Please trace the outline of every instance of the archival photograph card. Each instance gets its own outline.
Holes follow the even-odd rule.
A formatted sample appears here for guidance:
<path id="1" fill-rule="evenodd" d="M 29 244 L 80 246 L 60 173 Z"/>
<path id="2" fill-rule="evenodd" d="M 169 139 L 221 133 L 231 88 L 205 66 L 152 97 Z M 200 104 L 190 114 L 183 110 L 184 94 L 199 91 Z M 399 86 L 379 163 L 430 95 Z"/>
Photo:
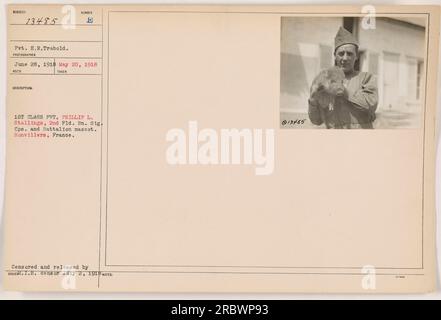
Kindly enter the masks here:
<path id="1" fill-rule="evenodd" d="M 182 292 L 287 293 L 301 292 L 332 293 L 423 293 L 435 290 L 435 122 L 440 18 L 439 6 L 193 6 L 121 5 L 8 5 L 7 140 L 3 285 L 10 291 Z"/>

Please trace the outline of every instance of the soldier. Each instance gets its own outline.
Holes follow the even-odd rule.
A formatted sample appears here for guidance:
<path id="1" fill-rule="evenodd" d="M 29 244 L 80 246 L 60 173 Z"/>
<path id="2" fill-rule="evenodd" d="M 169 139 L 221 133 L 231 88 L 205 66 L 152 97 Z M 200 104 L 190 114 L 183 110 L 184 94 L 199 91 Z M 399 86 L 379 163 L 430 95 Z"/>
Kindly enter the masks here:
<path id="1" fill-rule="evenodd" d="M 308 111 L 311 122 L 316 125 L 326 124 L 328 128 L 341 129 L 361 128 L 372 129 L 375 118 L 375 112 L 377 107 L 378 101 L 377 85 L 375 77 L 370 73 L 357 71 L 353 68 L 358 57 L 358 42 L 352 34 L 341 26 L 335 38 L 335 47 L 334 51 L 335 65 L 343 70 L 345 77 L 343 84 L 345 88 L 344 92 L 336 96 L 333 108 L 328 109 L 323 112 L 315 99 L 311 96 L 309 99 L 309 106 Z"/>

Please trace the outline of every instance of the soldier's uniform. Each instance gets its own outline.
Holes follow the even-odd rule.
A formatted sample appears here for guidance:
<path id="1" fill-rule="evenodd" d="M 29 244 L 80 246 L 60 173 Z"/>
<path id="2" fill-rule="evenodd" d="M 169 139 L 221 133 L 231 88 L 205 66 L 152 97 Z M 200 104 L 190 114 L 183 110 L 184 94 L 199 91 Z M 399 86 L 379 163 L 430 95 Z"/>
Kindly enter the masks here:
<path id="1" fill-rule="evenodd" d="M 346 128 L 373 128 L 373 123 L 378 102 L 378 92 L 377 88 L 376 77 L 367 72 L 355 71 L 350 77 L 345 80 L 345 84 L 347 95 L 336 97 L 333 109 L 329 109 L 324 112 L 320 112 L 320 107 L 316 102 L 309 100 L 309 106 L 308 111 L 311 122 L 316 125 L 320 125 L 325 122 L 328 128 L 333 128 L 337 129 Z M 344 44 L 355 44 L 358 48 L 358 43 L 350 32 L 341 27 L 335 39 L 335 50 L 340 46 Z"/>

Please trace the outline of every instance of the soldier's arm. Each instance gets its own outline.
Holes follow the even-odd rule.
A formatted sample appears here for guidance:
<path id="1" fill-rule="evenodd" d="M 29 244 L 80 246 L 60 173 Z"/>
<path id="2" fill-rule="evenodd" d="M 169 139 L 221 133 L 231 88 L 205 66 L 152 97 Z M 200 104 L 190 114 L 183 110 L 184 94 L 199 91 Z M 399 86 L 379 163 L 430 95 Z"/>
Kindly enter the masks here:
<path id="1" fill-rule="evenodd" d="M 369 73 L 366 73 L 362 81 L 361 87 L 351 95 L 347 98 L 357 109 L 372 113 L 372 115 L 376 111 L 378 103 L 378 93 L 376 77 Z"/>
<path id="2" fill-rule="evenodd" d="M 310 121 L 315 125 L 321 125 L 323 122 L 323 120 L 321 116 L 319 107 L 318 102 L 311 97 L 311 98 L 308 99 L 308 105 L 309 105 L 308 109 L 308 113 Z"/>

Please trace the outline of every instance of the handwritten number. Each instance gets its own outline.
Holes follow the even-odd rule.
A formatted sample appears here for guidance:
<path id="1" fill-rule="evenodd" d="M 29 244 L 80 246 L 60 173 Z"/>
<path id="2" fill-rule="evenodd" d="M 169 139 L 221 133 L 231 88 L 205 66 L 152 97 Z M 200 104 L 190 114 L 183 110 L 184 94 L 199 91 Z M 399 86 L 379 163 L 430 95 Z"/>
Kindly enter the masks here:
<path id="1" fill-rule="evenodd" d="M 39 17 L 37 18 L 33 17 L 31 18 L 27 18 L 25 25 L 41 25 L 39 24 L 49 25 L 47 24 L 55 25 L 58 19 L 59 18 L 51 17 Z"/>

